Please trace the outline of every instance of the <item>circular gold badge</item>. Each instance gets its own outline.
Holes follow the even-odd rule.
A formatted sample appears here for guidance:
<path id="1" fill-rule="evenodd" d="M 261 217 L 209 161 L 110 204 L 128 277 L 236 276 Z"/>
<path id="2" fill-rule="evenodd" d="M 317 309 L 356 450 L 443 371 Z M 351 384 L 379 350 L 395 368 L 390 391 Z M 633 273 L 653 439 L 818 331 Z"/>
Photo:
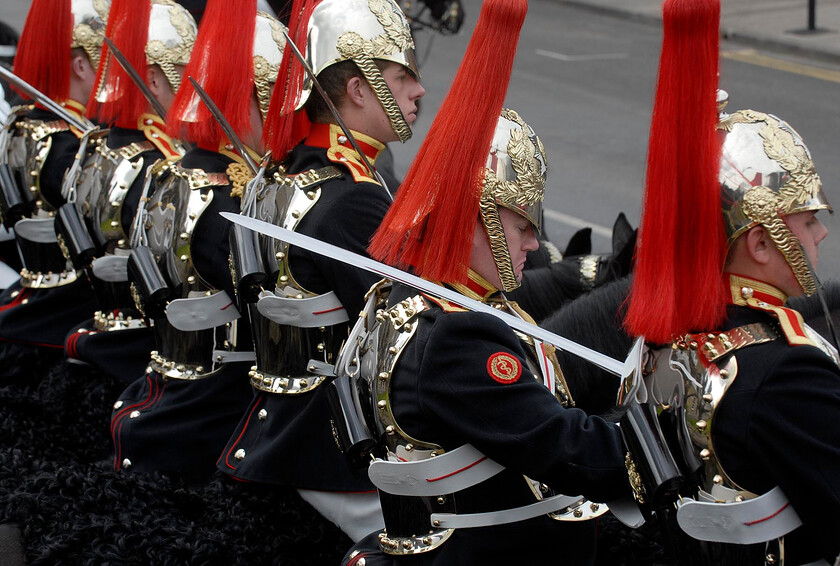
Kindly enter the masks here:
<path id="1" fill-rule="evenodd" d="M 522 371 L 522 367 L 518 359 L 509 353 L 503 352 L 497 352 L 489 357 L 487 364 L 487 369 L 490 376 L 496 381 L 500 383 L 507 384 L 517 381 L 520 376 Z"/>

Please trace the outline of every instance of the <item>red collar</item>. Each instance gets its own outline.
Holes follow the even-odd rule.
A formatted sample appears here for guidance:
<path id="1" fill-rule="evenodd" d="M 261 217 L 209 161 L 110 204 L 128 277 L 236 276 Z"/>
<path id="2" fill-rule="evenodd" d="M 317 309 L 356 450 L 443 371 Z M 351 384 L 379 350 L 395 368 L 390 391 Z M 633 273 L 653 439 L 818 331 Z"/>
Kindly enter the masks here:
<path id="1" fill-rule="evenodd" d="M 469 268 L 466 281 L 459 283 L 451 283 L 453 289 L 468 297 L 485 303 L 500 291 L 480 275 Z"/>
<path id="2" fill-rule="evenodd" d="M 748 299 L 752 297 L 769 305 L 779 307 L 784 305 L 788 297 L 780 290 L 771 285 L 745 276 L 729 273 L 730 291 L 730 300 L 732 304 L 744 306 Z"/>
<path id="3" fill-rule="evenodd" d="M 327 149 L 341 147 L 355 153 L 355 150 L 339 126 L 335 124 L 313 123 L 310 133 L 305 141 L 305 145 Z M 350 130 L 362 151 L 371 163 L 373 165 L 380 152 L 385 148 L 385 145 L 371 137 L 353 130 Z"/>
<path id="4" fill-rule="evenodd" d="M 166 159 L 173 159 L 182 156 L 183 152 L 173 139 L 166 134 L 164 121 L 155 114 L 145 113 L 140 115 L 137 122 L 137 129 L 143 132 L 148 141 L 157 147 L 157 149 L 163 153 Z"/>

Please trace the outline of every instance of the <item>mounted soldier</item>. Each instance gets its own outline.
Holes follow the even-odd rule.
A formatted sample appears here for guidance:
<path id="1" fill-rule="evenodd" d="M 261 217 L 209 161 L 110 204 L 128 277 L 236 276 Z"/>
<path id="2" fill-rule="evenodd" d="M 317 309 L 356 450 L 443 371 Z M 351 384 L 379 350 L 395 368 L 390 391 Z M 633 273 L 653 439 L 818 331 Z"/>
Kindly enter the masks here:
<path id="1" fill-rule="evenodd" d="M 636 494 L 663 524 L 679 564 L 834 564 L 840 551 L 840 514 L 840 359 L 834 346 L 804 324 L 801 314 L 785 305 L 788 298 L 818 292 L 818 246 L 828 233 L 815 214 L 830 208 L 803 137 L 779 117 L 752 110 L 726 111 L 727 95 L 717 90 L 719 4 L 714 0 L 665 3 L 663 51 L 651 133 L 645 207 L 626 323 L 631 334 L 644 335 L 650 344 L 644 382 L 625 382 L 621 395 L 633 415 L 639 406 L 649 423 L 662 429 L 666 474 L 654 474 L 640 450 L 632 450 L 643 481 Z"/>
<path id="2" fill-rule="evenodd" d="M 82 234 L 66 236 L 76 269 L 86 269 L 99 305 L 92 319 L 74 328 L 66 337 L 65 350 L 68 357 L 89 363 L 127 385 L 145 368 L 154 345 L 152 334 L 135 305 L 129 287 L 127 265 L 131 249 L 129 235 L 145 185 L 147 168 L 159 160 L 176 161 L 185 153 L 182 145 L 167 134 L 164 118 L 182 82 L 182 76 L 196 38 L 197 28 L 192 16 L 184 8 L 170 0 L 135 1 L 115 0 L 112 5 L 106 34 L 136 72 L 143 73 L 147 87 L 162 115 L 158 114 L 153 106 L 105 46 L 98 74 L 97 90 L 87 114 L 98 122 L 112 125 L 106 136 L 93 139 L 73 188 L 73 203 L 85 220 L 75 224 Z M 83 249 L 74 249 L 76 240 L 89 242 Z M 136 33 L 137 26 L 148 28 L 147 34 Z M 71 233 L 73 226 L 61 226 Z"/>
<path id="3" fill-rule="evenodd" d="M 374 165 L 387 142 L 409 139 L 419 100 L 424 94 L 414 60 L 413 41 L 405 18 L 393 0 L 327 0 L 304 9 L 305 17 L 291 20 L 291 36 L 306 47 L 306 59 L 338 112 L 337 118 L 310 80 L 302 83 L 302 67 L 295 61 L 286 61 L 292 68 L 281 79 L 301 88 L 276 89 L 266 129 L 266 141 L 285 168 L 285 175 L 270 179 L 263 196 L 254 196 L 255 207 L 242 212 L 363 254 L 371 237 L 387 211 L 391 198 Z M 264 237 L 255 253 L 264 267 L 259 286 L 244 284 L 239 293 L 240 307 L 250 313 L 257 359 L 250 375 L 255 396 L 219 460 L 219 469 L 236 479 L 295 488 L 306 501 L 356 540 L 383 524 L 374 488 L 366 478 L 352 472 L 334 440 L 334 425 L 329 407 L 331 368 L 352 320 L 364 305 L 364 294 L 377 279 L 374 275 Z M 248 271 L 234 258 L 237 281 L 247 283 Z"/>
<path id="4" fill-rule="evenodd" d="M 44 96 L 46 100 L 16 107 L 7 118 L 0 141 L 0 162 L 4 171 L 2 176 L 3 198 L 0 206 L 5 227 L 14 230 L 23 266 L 19 281 L 8 288 L 0 298 L 0 337 L 11 360 L 13 351 L 25 351 L 25 346 L 14 347 L 9 344 L 41 347 L 42 351 L 60 352 L 67 332 L 94 311 L 93 295 L 83 275 L 64 255 L 55 232 L 54 221 L 58 209 L 66 202 L 62 180 L 73 164 L 81 139 L 94 126 L 85 119 L 85 106 L 92 91 L 105 31 L 109 0 L 66 0 L 59 2 L 35 0 L 30 8 L 15 58 L 14 73 Z M 58 103 L 61 116 L 43 105 L 47 100 Z"/>
<path id="5" fill-rule="evenodd" d="M 177 163 L 163 161 L 150 171 L 148 197 L 138 206 L 137 221 L 130 238 L 132 246 L 128 269 L 137 307 L 152 326 L 156 343 L 144 375 L 128 386 L 115 403 L 111 427 L 114 443 L 116 468 L 137 471 L 161 471 L 201 482 L 214 472 L 216 459 L 252 396 L 246 377 L 253 353 L 247 325 L 233 304 L 234 295 L 229 264 L 228 225 L 218 213 L 240 211 L 240 193 L 253 175 L 249 161 L 260 160 L 262 125 L 285 45 L 282 23 L 265 14 L 257 12 L 255 0 L 237 3 L 235 10 L 224 0 L 210 1 L 203 17 L 192 57 L 185 73 L 203 87 L 232 125 L 231 135 L 245 142 L 239 150 L 201 101 L 195 89 L 185 84 L 178 92 L 167 117 L 168 132 L 194 145 Z"/>

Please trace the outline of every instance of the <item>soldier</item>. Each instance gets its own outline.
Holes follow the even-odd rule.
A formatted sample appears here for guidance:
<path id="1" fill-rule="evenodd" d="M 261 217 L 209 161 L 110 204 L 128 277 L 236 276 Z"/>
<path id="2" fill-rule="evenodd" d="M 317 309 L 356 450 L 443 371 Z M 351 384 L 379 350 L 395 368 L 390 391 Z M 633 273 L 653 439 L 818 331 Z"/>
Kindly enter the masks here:
<path id="1" fill-rule="evenodd" d="M 98 92 L 88 111 L 89 116 L 103 123 L 114 123 L 106 137 L 95 141 L 90 155 L 86 157 L 75 189 L 77 205 L 92 233 L 95 250 L 83 257 L 75 256 L 77 269 L 87 268 L 99 306 L 93 318 L 78 326 L 69 333 L 65 342 L 65 351 L 69 358 L 87 362 L 126 385 L 145 368 L 154 343 L 150 330 L 137 310 L 129 290 L 127 264 L 130 251 L 129 234 L 145 182 L 147 168 L 158 160 L 175 161 L 183 155 L 182 146 L 166 134 L 164 122 L 121 66 L 111 59 L 106 46 L 97 82 Z M 168 110 L 178 89 L 195 40 L 197 29 L 193 18 L 184 8 L 170 0 L 115 0 L 111 6 L 107 35 L 136 68 L 145 75 L 147 84 L 164 113 Z M 148 35 L 133 33 L 137 26 L 147 26 Z"/>
<path id="2" fill-rule="evenodd" d="M 19 281 L 8 288 L 0 298 L 0 341 L 39 346 L 60 353 L 66 333 L 93 310 L 93 298 L 88 284 L 61 252 L 54 230 L 54 216 L 66 198 L 62 191 L 62 178 L 73 162 L 83 132 L 61 117 L 37 104 L 16 107 L 5 123 L 5 131 L 0 148 L 12 176 L 3 181 L 8 186 L 4 199 L 3 221 L 8 229 L 13 227 L 23 265 Z M 15 58 L 14 73 L 60 105 L 80 125 L 84 124 L 85 105 L 92 90 L 104 35 L 109 1 L 67 0 L 59 2 L 34 0 L 30 8 Z M 7 345 L 5 357 L 11 354 Z"/>
<path id="3" fill-rule="evenodd" d="M 139 207 L 128 268 L 138 308 L 153 325 L 156 345 L 146 372 L 123 392 L 115 404 L 111 425 L 117 469 L 170 472 L 199 482 L 214 472 L 217 457 L 252 396 L 246 377 L 253 355 L 248 330 L 232 302 L 234 294 L 229 263 L 228 223 L 219 216 L 219 211 L 239 212 L 241 191 L 253 173 L 191 87 L 186 85 L 178 91 L 167 119 L 170 132 L 195 144 L 178 163 L 161 162 L 152 172 L 149 200 Z M 185 74 L 195 78 L 218 105 L 253 160 L 260 161 L 262 124 L 285 45 L 282 24 L 257 10 L 255 0 L 238 3 L 234 11 L 225 0 L 208 1 L 193 52 L 202 54 L 191 59 Z"/>
<path id="4" fill-rule="evenodd" d="M 408 139 L 424 89 L 420 86 L 409 28 L 398 6 L 392 0 L 326 0 L 315 7 L 310 19 L 292 24 L 302 38 L 309 37 L 307 57 L 350 132 L 342 131 L 321 96 L 309 86 L 299 100 L 294 90 L 284 102 L 283 92 L 276 90 L 267 127 L 267 138 L 278 158 L 284 158 L 287 146 L 279 132 L 293 120 L 302 121 L 308 132 L 285 160 L 288 180 L 273 188 L 274 199 L 261 199 L 257 216 L 361 254 L 391 202 L 386 188 L 380 184 L 372 167 L 387 142 Z M 269 277 L 263 289 L 239 294 L 251 317 L 257 360 L 250 377 L 255 396 L 219 460 L 219 469 L 236 479 L 297 488 L 303 498 L 355 540 L 383 524 L 375 492 L 368 479 L 352 474 L 333 438 L 333 425 L 327 403 L 330 367 L 348 330 L 348 322 L 363 308 L 365 292 L 376 279 L 373 275 L 272 240 L 264 243 L 265 270 Z M 304 104 L 305 114 L 280 117 L 281 108 Z M 364 155 L 357 153 L 347 136 L 353 135 Z"/>
<path id="5" fill-rule="evenodd" d="M 649 168 L 636 271 L 626 322 L 631 333 L 644 334 L 652 346 L 647 385 L 626 383 L 624 397 L 657 407 L 673 459 L 682 475 L 676 513 L 670 499 L 656 512 L 672 523 L 668 533 L 680 564 L 835 564 L 840 550 L 840 435 L 840 373 L 837 350 L 804 324 L 800 313 L 785 306 L 788 297 L 813 294 L 819 287 L 814 271 L 818 262 L 818 246 L 828 233 L 815 214 L 829 208 L 807 146 L 793 128 L 778 117 L 749 109 L 725 114 L 726 95 L 719 92 L 716 105 L 719 3 L 712 0 L 665 3 L 665 31 L 649 153 Z"/>
<path id="6" fill-rule="evenodd" d="M 355 369 L 360 412 L 376 442 L 378 459 L 368 471 L 379 489 L 386 529 L 366 537 L 345 559 L 345 564 L 405 564 L 554 563 L 560 558 L 572 564 L 588 564 L 594 560 L 595 524 L 589 520 L 605 511 L 603 503 L 629 491 L 618 427 L 577 410 L 550 347 L 516 332 L 495 316 L 465 310 L 459 305 L 395 283 L 390 291 L 386 282 L 371 289 L 368 304 L 352 335 L 364 329 L 341 356 Z M 466 297 L 528 320 L 529 316 L 501 294 L 520 285 L 527 253 L 536 249 L 547 162 L 541 142 L 517 113 L 502 106 L 526 9 L 525 2 L 485 1 L 473 36 L 452 87 L 389 212 L 372 241 L 370 254 L 443 285 Z M 586 497 L 546 497 L 551 489 Z M 481 85 L 482 102 L 477 105 L 473 85 Z M 462 136 L 469 122 L 470 136 Z M 491 37 L 495 49 L 487 49 Z"/>

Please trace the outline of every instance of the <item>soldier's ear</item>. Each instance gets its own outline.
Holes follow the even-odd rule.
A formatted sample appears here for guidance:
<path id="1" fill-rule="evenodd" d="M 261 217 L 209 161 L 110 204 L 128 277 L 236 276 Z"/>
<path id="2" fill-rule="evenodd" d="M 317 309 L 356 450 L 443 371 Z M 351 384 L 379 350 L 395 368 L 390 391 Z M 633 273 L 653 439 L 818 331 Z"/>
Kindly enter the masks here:
<path id="1" fill-rule="evenodd" d="M 161 70 L 157 65 L 147 65 L 146 70 L 146 82 L 153 94 L 158 98 L 165 94 L 171 93 L 171 88 L 168 81 Z"/>
<path id="2" fill-rule="evenodd" d="M 765 228 L 761 226 L 756 226 L 748 231 L 744 236 L 744 252 L 755 262 L 761 265 L 765 265 L 771 261 L 773 253 L 776 249 Z"/>
<path id="3" fill-rule="evenodd" d="M 368 93 L 366 93 L 364 87 L 368 84 L 361 76 L 352 76 L 347 82 L 345 88 L 345 99 L 347 103 L 363 108 L 365 104 Z"/>
<path id="4" fill-rule="evenodd" d="M 80 49 L 72 49 L 71 66 L 71 72 L 81 81 L 89 80 L 91 76 L 95 77 L 96 73 L 96 69 L 92 65 L 84 51 Z"/>

